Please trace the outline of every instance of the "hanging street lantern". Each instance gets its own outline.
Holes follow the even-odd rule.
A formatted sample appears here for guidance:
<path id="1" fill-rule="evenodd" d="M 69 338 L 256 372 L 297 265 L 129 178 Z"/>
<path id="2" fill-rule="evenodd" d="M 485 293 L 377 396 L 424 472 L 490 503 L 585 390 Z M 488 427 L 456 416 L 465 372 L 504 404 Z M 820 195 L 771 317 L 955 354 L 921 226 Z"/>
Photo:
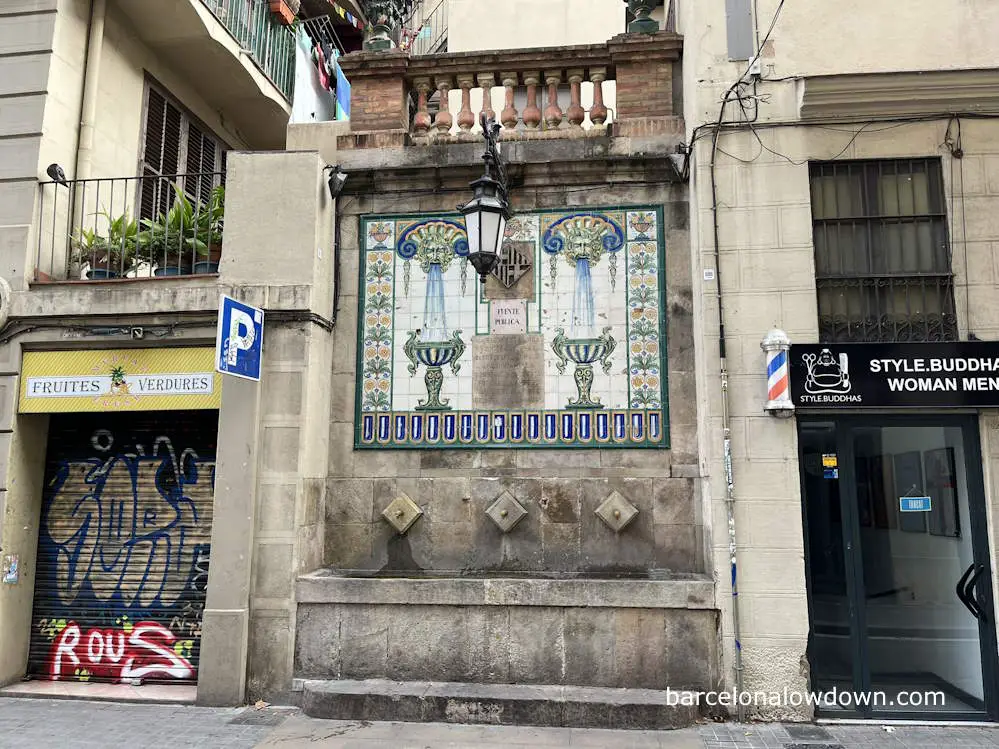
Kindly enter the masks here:
<path id="1" fill-rule="evenodd" d="M 485 165 L 485 174 L 470 184 L 474 192 L 472 199 L 457 208 L 464 217 L 469 247 L 469 259 L 483 283 L 499 262 L 499 253 L 504 237 L 506 222 L 510 216 L 505 171 L 501 161 L 497 142 L 501 126 L 483 114 L 481 121 L 486 148 L 483 158 Z"/>

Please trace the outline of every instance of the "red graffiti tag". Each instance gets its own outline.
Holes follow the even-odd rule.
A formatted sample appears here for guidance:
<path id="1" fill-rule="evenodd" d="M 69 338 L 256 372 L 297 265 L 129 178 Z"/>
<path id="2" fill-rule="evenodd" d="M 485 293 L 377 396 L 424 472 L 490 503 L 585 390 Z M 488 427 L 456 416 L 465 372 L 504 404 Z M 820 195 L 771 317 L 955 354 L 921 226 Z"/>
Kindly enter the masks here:
<path id="1" fill-rule="evenodd" d="M 50 673 L 53 680 L 77 675 L 76 671 L 85 669 L 92 677 L 126 681 L 148 677 L 183 679 L 195 677 L 191 663 L 173 650 L 176 638 L 170 630 L 155 622 L 144 621 L 134 625 L 129 632 L 118 629 L 90 629 L 84 633 L 76 622 L 69 622 L 53 643 Z"/>

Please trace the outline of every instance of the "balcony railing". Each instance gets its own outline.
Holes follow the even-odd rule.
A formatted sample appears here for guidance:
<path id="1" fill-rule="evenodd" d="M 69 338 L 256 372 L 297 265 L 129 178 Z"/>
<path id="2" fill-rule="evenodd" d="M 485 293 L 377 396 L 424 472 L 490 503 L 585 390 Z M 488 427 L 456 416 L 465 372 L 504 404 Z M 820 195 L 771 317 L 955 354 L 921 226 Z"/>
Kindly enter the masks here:
<path id="1" fill-rule="evenodd" d="M 268 0 L 202 0 L 202 2 L 229 31 L 241 46 L 251 57 L 257 65 L 282 92 L 289 101 L 293 98 L 295 71 L 295 39 L 291 28 L 279 22 L 270 11 Z"/>
<path id="2" fill-rule="evenodd" d="M 224 214 L 224 174 L 215 172 L 83 180 L 41 183 L 38 234 L 35 270 L 35 281 L 76 280 L 98 280 L 216 273 L 221 255 Z"/>
<path id="3" fill-rule="evenodd" d="M 508 131 L 517 131 L 521 137 L 571 137 L 574 131 L 580 135 L 592 130 L 594 134 L 602 133 L 613 118 L 613 100 L 605 101 L 605 82 L 614 81 L 615 67 L 605 44 L 550 49 L 534 49 L 490 55 L 486 53 L 459 53 L 410 58 L 406 77 L 408 85 L 415 92 L 416 106 L 410 125 L 411 136 L 418 139 L 458 136 L 476 131 L 480 113 L 496 119 Z M 436 96 L 439 109 L 431 118 L 431 99 Z"/>
<path id="4" fill-rule="evenodd" d="M 675 137 L 685 132 L 673 86 L 683 45 L 682 36 L 664 30 L 654 34 L 634 33 L 618 35 L 602 44 L 524 49 L 494 50 L 413 56 L 402 50 L 353 52 L 340 59 L 340 65 L 351 84 L 351 132 L 338 138 L 338 149 L 393 148 L 432 143 L 459 143 L 475 139 L 481 114 L 501 122 L 503 140 L 568 139 L 592 137 Z"/>

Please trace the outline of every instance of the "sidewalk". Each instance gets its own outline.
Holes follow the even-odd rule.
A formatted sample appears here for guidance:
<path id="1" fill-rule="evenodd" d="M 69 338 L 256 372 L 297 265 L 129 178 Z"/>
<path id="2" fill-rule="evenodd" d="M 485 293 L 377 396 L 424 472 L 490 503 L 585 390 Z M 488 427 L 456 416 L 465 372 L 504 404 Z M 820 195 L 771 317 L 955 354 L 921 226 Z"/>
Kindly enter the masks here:
<path id="1" fill-rule="evenodd" d="M 922 727 L 896 726 L 890 732 L 878 723 L 859 725 L 705 724 L 691 729 L 664 732 L 400 723 L 314 720 L 288 708 L 203 708 L 171 704 L 144 704 L 0 697 L 0 749 L 99 749 L 127 745 L 153 749 L 439 749 L 583 747 L 617 749 L 777 749 L 937 749 L 945 746 L 966 749 L 999 749 L 999 729 L 958 726 Z"/>

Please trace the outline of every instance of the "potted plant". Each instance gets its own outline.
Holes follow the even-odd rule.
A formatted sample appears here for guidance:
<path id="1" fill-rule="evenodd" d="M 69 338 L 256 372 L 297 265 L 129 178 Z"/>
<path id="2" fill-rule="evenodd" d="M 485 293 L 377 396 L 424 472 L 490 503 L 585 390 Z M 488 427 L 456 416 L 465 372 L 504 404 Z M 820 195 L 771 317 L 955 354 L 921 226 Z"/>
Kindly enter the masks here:
<path id="1" fill-rule="evenodd" d="M 198 250 L 199 260 L 195 262 L 192 269 L 194 274 L 204 274 L 217 273 L 221 257 L 224 213 L 225 187 L 220 185 L 212 189 L 206 205 L 200 208 L 197 219 L 199 236 L 206 237 L 207 247 Z"/>
<path id="2" fill-rule="evenodd" d="M 138 234 L 138 245 L 148 254 L 149 262 L 155 266 L 154 276 L 184 275 L 191 272 L 194 256 L 208 250 L 208 234 L 199 224 L 193 204 L 175 184 L 170 183 L 175 195 L 172 206 L 155 220 L 143 219 L 141 223 L 143 228 Z"/>
<path id="3" fill-rule="evenodd" d="M 86 229 L 81 227 L 72 239 L 72 259 L 81 265 L 88 263 L 87 278 L 93 280 L 116 278 L 124 274 L 132 268 L 139 238 L 138 224 L 125 213 L 115 218 L 105 211 L 99 213 L 108 223 L 107 237 L 101 234 L 95 229 Z"/>
<path id="4" fill-rule="evenodd" d="M 293 23 L 297 14 L 300 9 L 300 0 L 269 0 L 269 5 L 270 11 L 280 19 L 282 23 L 289 25 Z"/>

